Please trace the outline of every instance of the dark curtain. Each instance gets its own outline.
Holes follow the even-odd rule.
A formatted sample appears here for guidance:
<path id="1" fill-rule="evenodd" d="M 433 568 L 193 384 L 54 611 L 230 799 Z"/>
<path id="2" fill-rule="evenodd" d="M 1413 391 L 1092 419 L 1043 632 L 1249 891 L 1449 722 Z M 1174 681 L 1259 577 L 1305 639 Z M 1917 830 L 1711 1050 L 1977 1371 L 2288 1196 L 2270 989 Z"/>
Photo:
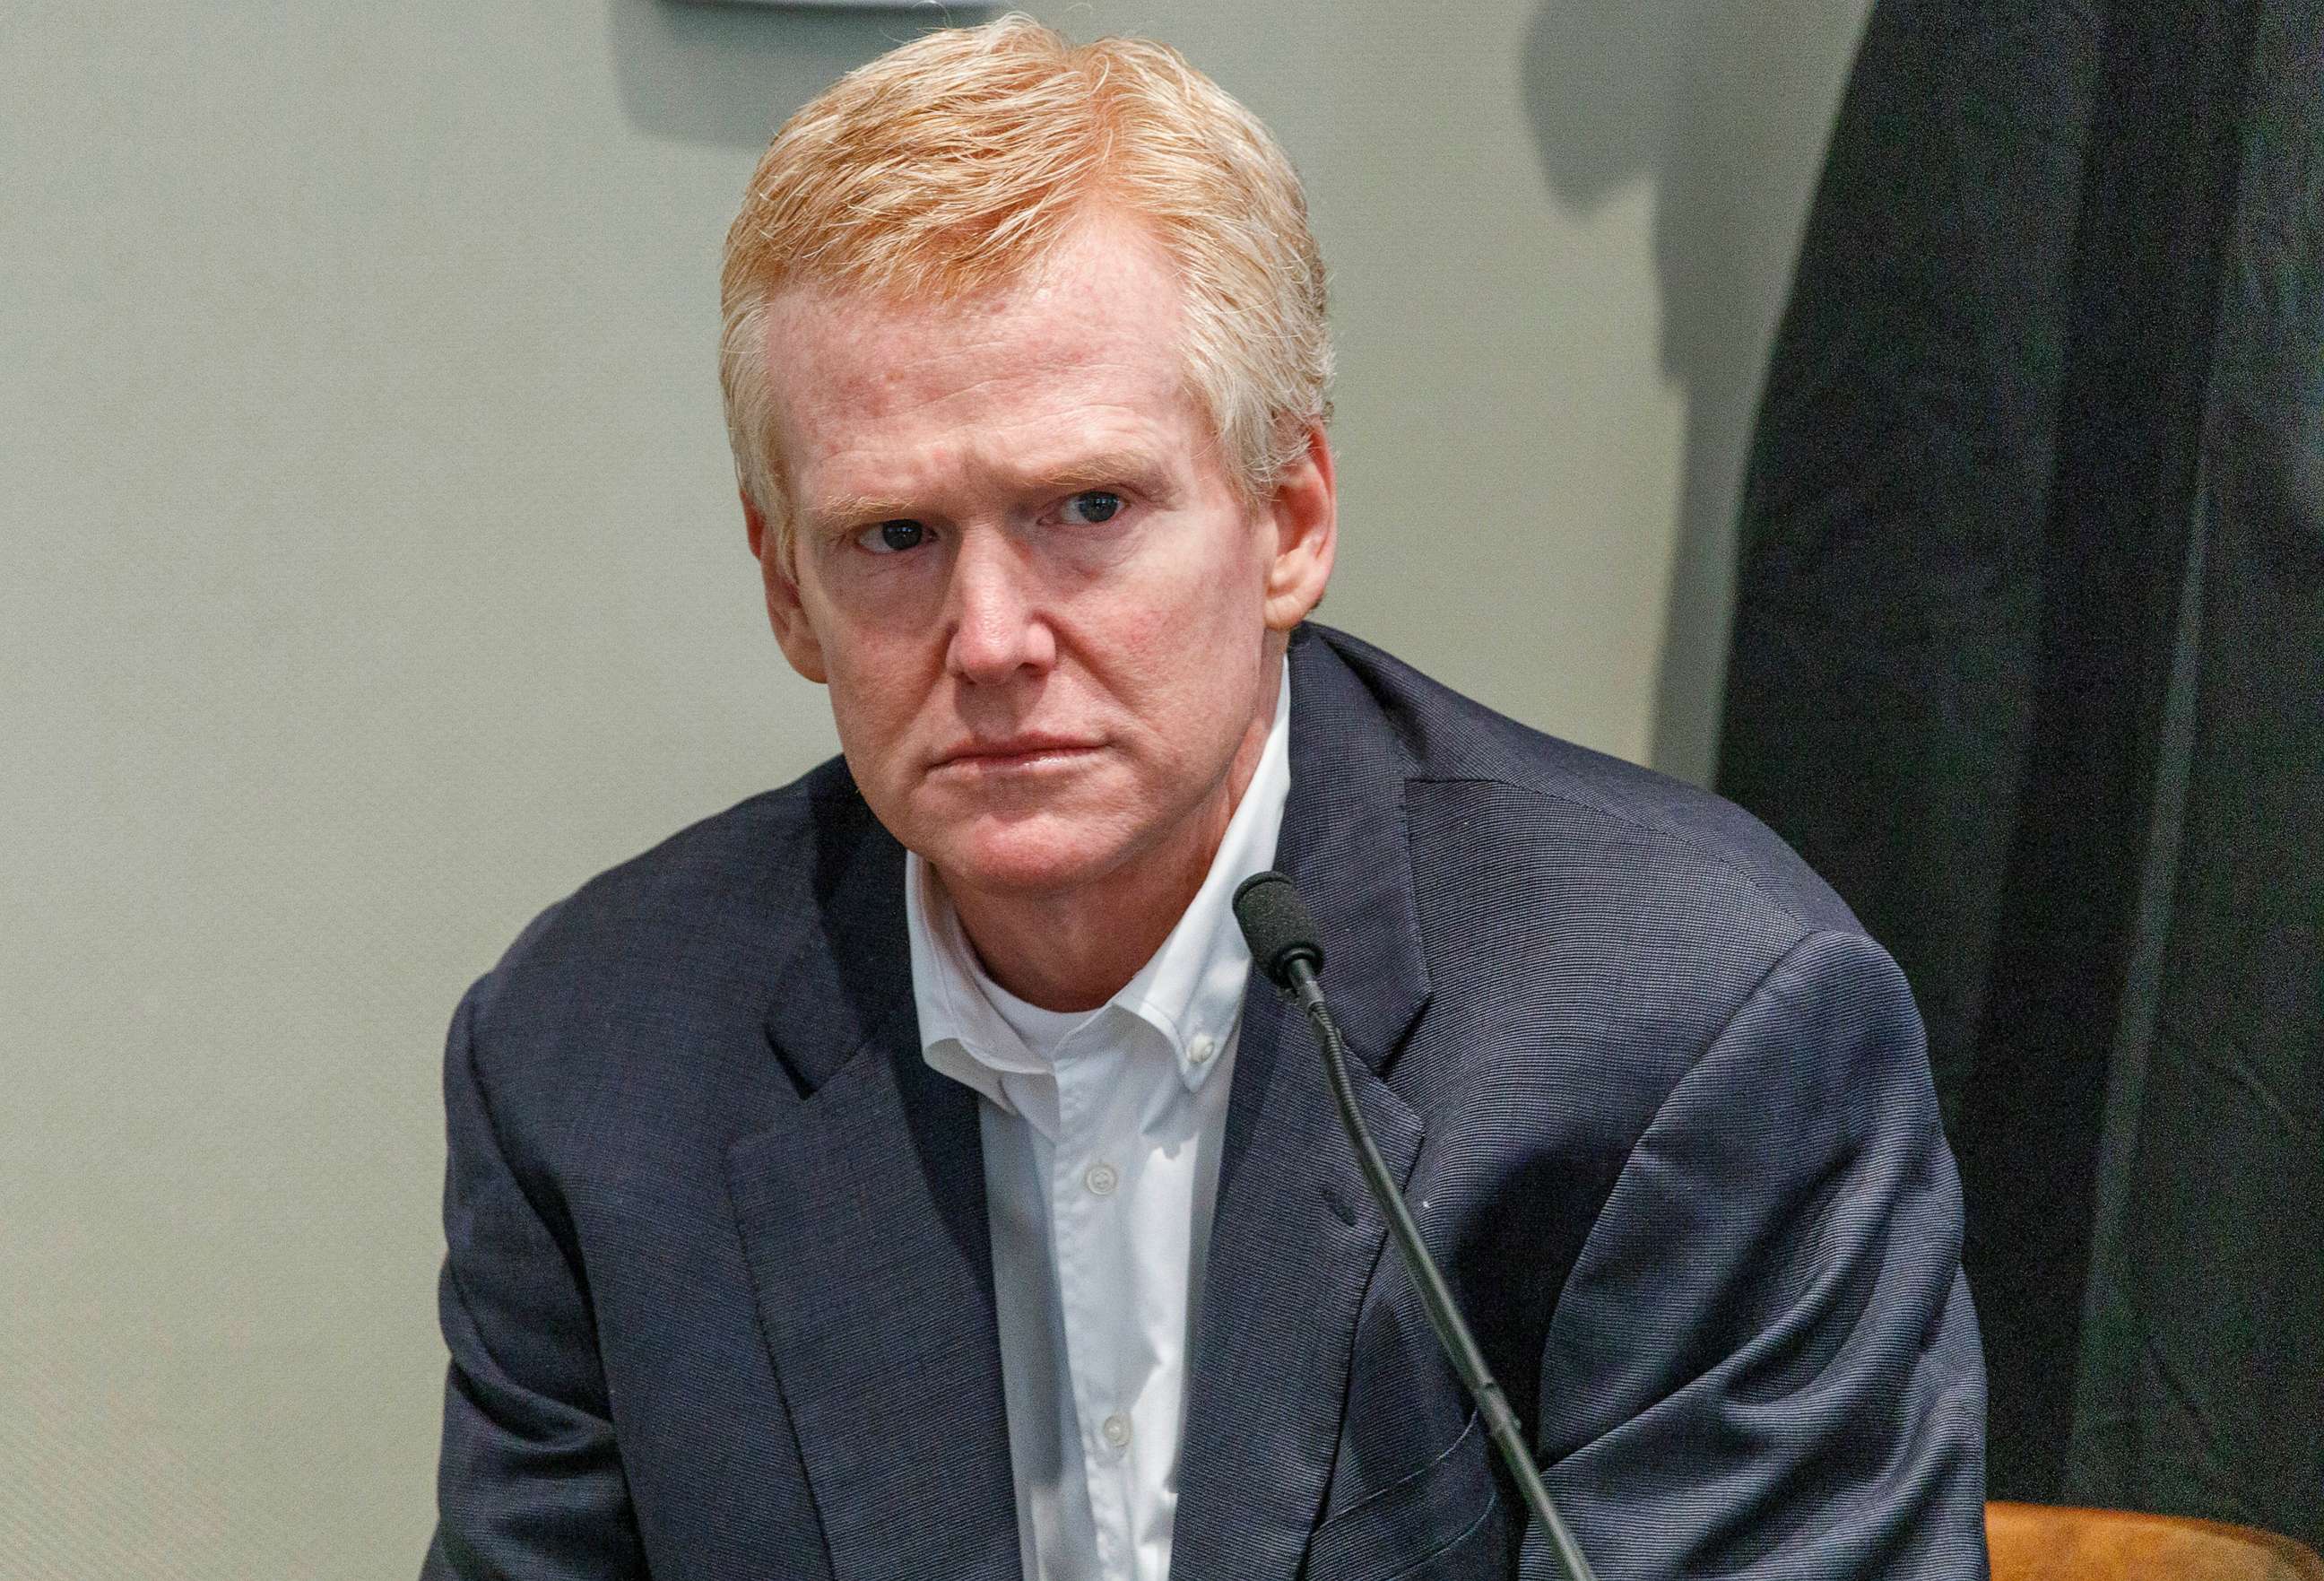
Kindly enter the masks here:
<path id="1" fill-rule="evenodd" d="M 1886 0 L 1875 5 L 1840 113 L 1771 365 L 1748 476 L 1719 785 L 1799 846 L 1897 957 L 1916 989 L 1969 1204 L 1966 1262 L 1987 1338 L 1993 1495 L 2137 1506 L 2246 1521 L 2324 1544 L 2324 1 Z"/>

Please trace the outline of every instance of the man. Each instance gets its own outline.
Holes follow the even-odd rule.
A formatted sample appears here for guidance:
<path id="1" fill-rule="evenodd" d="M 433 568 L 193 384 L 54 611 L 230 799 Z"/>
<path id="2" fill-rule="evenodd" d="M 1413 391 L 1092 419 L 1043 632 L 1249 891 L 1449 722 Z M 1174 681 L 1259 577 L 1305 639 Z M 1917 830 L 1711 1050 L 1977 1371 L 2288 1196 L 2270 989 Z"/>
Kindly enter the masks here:
<path id="1" fill-rule="evenodd" d="M 844 80 L 788 123 L 764 157 L 728 244 L 724 374 L 749 539 L 784 656 L 830 692 L 844 759 L 694 827 L 553 907 L 464 1002 L 451 1037 L 444 1325 L 451 1354 L 433 1576 L 1354 1578 L 1551 1574 L 1382 1234 L 1304 1033 L 1252 975 L 1225 901 L 1245 874 L 1283 867 L 1317 913 L 1368 1117 L 1600 1576 L 1969 1576 L 1981 1574 L 1981 1368 L 1958 1259 L 1959 1201 L 1904 983 L 1831 894 L 1757 825 L 1711 798 L 1523 730 L 1306 617 L 1325 591 L 1336 545 L 1323 277 L 1295 175 L 1259 123 L 1167 49 L 1118 40 L 1076 51 L 1023 18 L 913 42 Z"/>

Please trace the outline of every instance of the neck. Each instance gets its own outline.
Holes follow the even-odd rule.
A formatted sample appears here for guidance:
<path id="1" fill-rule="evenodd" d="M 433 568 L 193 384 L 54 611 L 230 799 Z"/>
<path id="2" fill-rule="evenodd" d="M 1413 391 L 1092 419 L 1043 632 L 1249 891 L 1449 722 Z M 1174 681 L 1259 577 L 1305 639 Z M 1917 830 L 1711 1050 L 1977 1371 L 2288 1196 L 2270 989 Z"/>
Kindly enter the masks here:
<path id="1" fill-rule="evenodd" d="M 1040 1008 L 1060 1012 L 1094 1009 L 1113 998 L 1159 949 L 1202 888 L 1222 844 L 1229 823 L 1256 772 L 1273 719 L 1273 693 L 1268 707 L 1241 742 L 1217 791 L 1158 849 L 1139 854 L 1120 867 L 1074 889 L 1036 895 L 990 893 L 946 884 L 946 892 L 964 932 L 991 978 L 1011 994 Z"/>
<path id="2" fill-rule="evenodd" d="M 1065 1011 L 1094 1010 L 1117 994 L 1159 948 L 1200 888 L 1219 843 L 1213 833 L 1205 855 L 1164 868 L 1154 863 L 1086 891 L 1030 898 L 954 892 L 953 901 L 962 927 L 988 975 L 1010 993 L 1045 1010 Z"/>

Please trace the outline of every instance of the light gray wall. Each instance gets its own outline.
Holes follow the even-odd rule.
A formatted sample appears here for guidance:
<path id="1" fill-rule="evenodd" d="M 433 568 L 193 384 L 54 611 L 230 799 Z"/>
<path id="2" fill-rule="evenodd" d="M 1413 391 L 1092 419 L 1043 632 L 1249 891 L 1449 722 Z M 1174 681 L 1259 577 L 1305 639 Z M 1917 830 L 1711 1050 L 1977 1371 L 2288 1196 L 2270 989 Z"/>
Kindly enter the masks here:
<path id="1" fill-rule="evenodd" d="M 820 696 L 780 667 L 742 550 L 711 366 L 717 240 L 770 126 L 830 77 L 918 24 L 627 1 L 401 0 L 392 5 L 17 0 L 0 25 L 0 1571 L 15 1577 L 408 1576 L 428 1530 L 440 1352 L 431 1315 L 441 1144 L 435 1062 L 451 1003 L 533 910 L 673 827 L 800 771 L 833 747 Z M 1863 0 L 1639 5 L 1633 0 L 1188 0 L 1036 5 L 1076 34 L 1145 30 L 1173 39 L 1272 122 L 1307 173 L 1339 299 L 1346 550 L 1327 615 L 1545 728 L 1699 777 L 1709 761 L 1729 572 L 1724 525 L 1757 374 Z"/>

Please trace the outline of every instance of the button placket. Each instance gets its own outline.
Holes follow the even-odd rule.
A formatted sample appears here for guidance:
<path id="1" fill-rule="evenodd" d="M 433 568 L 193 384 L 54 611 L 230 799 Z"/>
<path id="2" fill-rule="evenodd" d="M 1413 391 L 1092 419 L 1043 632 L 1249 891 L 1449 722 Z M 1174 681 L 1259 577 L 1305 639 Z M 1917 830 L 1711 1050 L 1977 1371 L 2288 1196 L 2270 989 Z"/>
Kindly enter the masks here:
<path id="1" fill-rule="evenodd" d="M 1116 1396 L 1120 1389 L 1109 1337 L 1119 1327 L 1105 1303 L 1120 1296 L 1127 1271 L 1114 1265 L 1120 1256 L 1120 1236 L 1111 1232 L 1114 1196 L 1122 1182 L 1117 1166 L 1093 1156 L 1103 1147 L 1108 1105 L 1117 1099 L 1118 1063 L 1110 1049 L 1076 1052 L 1056 1062 L 1061 1122 L 1050 1182 L 1059 1295 L 1065 1320 L 1069 1384 L 1082 1433 L 1086 1486 L 1101 1563 L 1106 1576 L 1128 1575 L 1130 1505 L 1124 1475 L 1128 1432 L 1116 1444 L 1114 1424 L 1130 1425 Z"/>

